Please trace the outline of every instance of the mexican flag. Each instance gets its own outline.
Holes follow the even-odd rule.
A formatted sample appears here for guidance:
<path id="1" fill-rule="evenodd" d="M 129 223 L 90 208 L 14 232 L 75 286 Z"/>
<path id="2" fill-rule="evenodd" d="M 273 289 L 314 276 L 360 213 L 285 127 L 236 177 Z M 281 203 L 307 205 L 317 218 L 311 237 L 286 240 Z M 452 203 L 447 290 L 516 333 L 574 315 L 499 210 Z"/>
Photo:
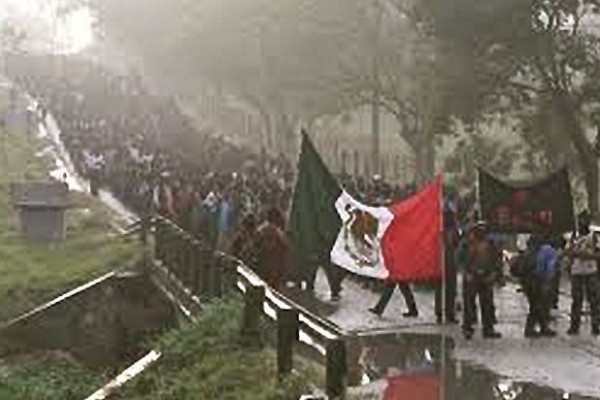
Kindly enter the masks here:
<path id="1" fill-rule="evenodd" d="M 335 264 L 356 274 L 393 281 L 418 281 L 435 279 L 441 277 L 441 182 L 439 178 L 412 197 L 388 207 L 370 207 L 357 201 L 340 187 L 323 162 L 307 135 L 303 134 L 297 181 L 294 194 L 290 222 L 292 240 L 298 253 L 310 257 L 328 258 Z"/>
<path id="2" fill-rule="evenodd" d="M 321 260 L 328 259 L 330 251 L 334 244 L 342 224 L 335 207 L 335 201 L 343 193 L 336 179 L 330 172 L 313 145 L 309 137 L 303 131 L 302 136 L 301 152 L 298 165 L 298 174 L 293 195 L 289 226 L 292 240 L 296 251 L 304 259 L 312 259 L 317 258 Z"/>

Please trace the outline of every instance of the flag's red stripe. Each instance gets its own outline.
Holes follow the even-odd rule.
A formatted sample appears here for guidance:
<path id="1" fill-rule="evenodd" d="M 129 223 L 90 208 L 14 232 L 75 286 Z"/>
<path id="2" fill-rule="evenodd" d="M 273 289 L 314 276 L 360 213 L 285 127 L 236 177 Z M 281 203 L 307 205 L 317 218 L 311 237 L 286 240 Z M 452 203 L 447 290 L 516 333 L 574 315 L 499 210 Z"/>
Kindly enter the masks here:
<path id="1" fill-rule="evenodd" d="M 439 400 L 439 382 L 436 373 L 427 373 L 417 374 L 409 374 L 388 378 L 388 385 L 384 393 L 384 400 Z"/>
<path id="2" fill-rule="evenodd" d="M 434 182 L 415 195 L 389 208 L 394 217 L 382 239 L 382 249 L 385 265 L 389 272 L 389 281 L 419 281 L 436 279 L 441 276 L 441 237 L 440 233 L 441 225 L 441 179 L 437 178 Z"/>

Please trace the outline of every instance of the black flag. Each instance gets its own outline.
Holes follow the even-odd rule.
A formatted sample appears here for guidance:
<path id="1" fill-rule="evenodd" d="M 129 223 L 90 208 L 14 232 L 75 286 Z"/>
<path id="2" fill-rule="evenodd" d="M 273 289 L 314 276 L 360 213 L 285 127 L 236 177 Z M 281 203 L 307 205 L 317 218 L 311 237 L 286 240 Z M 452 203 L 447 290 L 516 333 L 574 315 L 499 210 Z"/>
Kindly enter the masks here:
<path id="1" fill-rule="evenodd" d="M 479 170 L 479 196 L 482 216 L 488 223 L 489 229 L 496 232 L 515 233 L 527 233 L 542 232 L 563 233 L 574 230 L 574 224 L 573 202 L 569 178 L 567 170 L 563 169 L 543 179 L 536 181 L 505 182 L 500 180 L 483 170 Z"/>

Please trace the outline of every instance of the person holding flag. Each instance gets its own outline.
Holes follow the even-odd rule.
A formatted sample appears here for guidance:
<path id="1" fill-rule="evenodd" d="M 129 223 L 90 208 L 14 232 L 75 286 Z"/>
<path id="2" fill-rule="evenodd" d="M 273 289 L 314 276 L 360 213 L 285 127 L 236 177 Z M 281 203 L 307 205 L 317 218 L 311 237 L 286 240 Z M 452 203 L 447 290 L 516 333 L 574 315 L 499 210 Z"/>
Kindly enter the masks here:
<path id="1" fill-rule="evenodd" d="M 303 269 L 294 273 L 299 281 L 306 281 L 308 291 L 313 289 L 317 271 L 320 266 L 324 269 L 330 288 L 332 300 L 338 300 L 341 292 L 341 284 L 344 274 L 339 267 L 332 265 L 330 258 L 330 250 L 334 243 L 341 223 L 335 207 L 335 200 L 343 192 L 336 179 L 329 171 L 307 135 L 303 131 L 302 136 L 301 152 L 298 165 L 298 174 L 293 195 L 288 228 L 297 269 Z"/>
<path id="2" fill-rule="evenodd" d="M 413 293 L 409 284 L 405 282 L 399 282 L 397 283 L 389 283 L 386 285 L 376 306 L 369 308 L 369 312 L 370 312 L 378 316 L 381 316 L 387 306 L 395 288 L 397 286 L 404 298 L 408 311 L 402 314 L 405 318 L 415 318 L 419 315 L 415 299 Z"/>
<path id="3" fill-rule="evenodd" d="M 291 236 L 297 252 L 306 255 L 328 252 L 332 263 L 355 274 L 383 280 L 391 284 L 401 282 L 432 281 L 441 277 L 442 186 L 440 177 L 406 200 L 388 206 L 372 207 L 360 203 L 340 187 L 319 156 L 307 135 L 303 132 L 298 176 L 294 193 L 290 219 Z"/>

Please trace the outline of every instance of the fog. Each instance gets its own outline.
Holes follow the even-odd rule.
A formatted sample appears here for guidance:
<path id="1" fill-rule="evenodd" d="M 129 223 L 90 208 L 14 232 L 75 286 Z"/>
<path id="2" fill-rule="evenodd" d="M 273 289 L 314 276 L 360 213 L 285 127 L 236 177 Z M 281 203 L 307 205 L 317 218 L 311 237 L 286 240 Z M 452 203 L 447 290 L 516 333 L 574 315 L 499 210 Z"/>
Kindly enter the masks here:
<path id="1" fill-rule="evenodd" d="M 592 29 L 599 10 L 581 0 L 578 7 L 560 6 L 553 15 L 548 14 L 550 0 L 535 2 L 533 9 L 529 0 L 447 0 L 418 1 L 404 0 L 89 0 L 37 1 L 1 0 L 0 15 L 4 25 L 14 25 L 26 33 L 26 51 L 73 54 L 88 49 L 86 57 L 123 71 L 134 71 L 159 91 L 176 99 L 181 107 L 212 129 L 226 131 L 237 139 L 292 155 L 298 150 L 298 132 L 302 127 L 310 131 L 327 160 L 337 157 L 334 152 L 358 153 L 365 161 L 362 174 L 371 174 L 400 156 L 407 168 L 392 171 L 396 180 L 401 176 L 422 181 L 442 168 L 471 181 L 474 168 L 480 164 L 501 175 L 526 178 L 545 174 L 569 164 L 579 188 L 592 185 L 598 170 L 593 149 L 600 106 L 598 37 Z M 565 94 L 577 107 L 566 113 L 556 109 Z"/>
<path id="2" fill-rule="evenodd" d="M 13 27 L 24 34 L 24 43 L 22 47 L 27 51 L 37 53 L 45 53 L 50 52 L 60 54 L 71 54 L 80 52 L 93 43 L 93 29 L 94 17 L 92 12 L 87 6 L 76 4 L 71 4 L 67 2 L 54 0 L 0 0 L 0 25 Z"/>
<path id="3" fill-rule="evenodd" d="M 480 218 L 494 222 L 501 232 L 572 231 L 576 212 L 584 211 L 600 222 L 600 34 L 600 0 L 147 0 L 0 0 L 0 77 L 35 97 L 43 122 L 54 129 L 55 142 L 62 142 L 73 163 L 58 163 L 53 175 L 73 187 L 66 170 L 89 179 L 90 192 L 103 198 L 120 213 L 125 206 L 142 216 L 157 211 L 217 248 L 226 251 L 240 215 L 251 216 L 244 233 L 251 240 L 265 215 L 281 232 L 282 243 L 286 228 L 282 210 L 291 210 L 290 231 L 301 230 L 324 243 L 320 222 L 341 221 L 320 211 L 332 212 L 340 187 L 365 204 L 387 206 L 415 192 L 439 175 L 450 201 L 445 203 L 444 213 L 456 213 L 466 231 Z M 366 207 L 354 207 L 348 200 L 347 216 L 340 214 L 344 231 L 331 230 L 333 249 L 293 249 L 296 255 L 330 255 L 341 237 L 340 252 L 360 268 L 374 268 L 379 256 L 380 225 Z M 498 325 L 510 320 L 509 339 L 497 352 L 466 352 L 468 360 L 500 369 L 501 375 L 528 376 L 530 381 L 544 381 L 546 361 L 577 346 L 561 339 L 554 352 L 535 358 L 516 343 L 516 313 Z M 331 321 L 356 333 L 377 327 L 363 317 L 375 297 L 364 297 L 365 286 L 345 287 L 343 296 L 356 296 L 337 312 L 323 311 Z M 558 361 L 553 380 L 577 390 L 593 387 L 595 369 L 575 380 L 563 373 L 573 364 Z M 499 311 L 522 312 L 520 295 L 503 281 Z M 438 223 L 423 217 L 432 244 L 428 251 L 439 251 Z M 509 386 L 485 383 L 487 389 L 498 389 L 495 395 L 518 396 Z M 340 286 L 327 276 L 333 303 L 339 300 Z M 438 184 L 429 210 L 439 218 Z M 567 361 L 585 366 L 588 353 Z M 470 315 L 475 302 L 464 299 L 463 309 Z M 488 325 L 483 336 L 499 338 Z M 568 319 L 557 318 L 561 335 Z M 419 314 L 408 302 L 408 318 Z M 537 296 L 527 292 L 531 282 L 524 282 L 528 301 Z M 510 364 L 492 362 L 501 354 Z M 356 235 L 360 247 L 345 240 Z M 484 314 L 495 308 L 479 303 Z M 485 184 L 493 195 L 481 196 Z M 315 204 L 299 213 L 303 202 Z M 477 273 L 461 282 L 476 282 Z M 305 229 L 299 221 L 314 221 Z M 481 316 L 485 326 L 493 319 Z M 431 298 L 418 303 L 434 305 Z M 540 334 L 552 334 L 541 326 Z M 529 303 L 532 315 L 537 306 Z"/>

